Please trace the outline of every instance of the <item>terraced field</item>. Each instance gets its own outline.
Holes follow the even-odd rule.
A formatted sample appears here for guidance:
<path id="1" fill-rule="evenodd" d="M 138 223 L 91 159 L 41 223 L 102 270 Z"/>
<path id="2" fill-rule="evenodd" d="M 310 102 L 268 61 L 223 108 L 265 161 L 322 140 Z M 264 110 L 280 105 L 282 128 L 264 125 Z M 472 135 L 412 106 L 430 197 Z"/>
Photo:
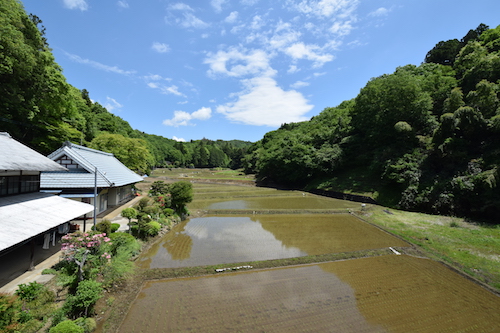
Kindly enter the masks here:
<path id="1" fill-rule="evenodd" d="M 500 298 L 492 294 L 445 267 L 428 259 L 392 255 L 278 269 L 263 270 L 252 272 L 232 273 L 209 277 L 171 279 L 146 283 L 121 327 L 119 332 L 447 332 L 495 332 L 500 330 Z"/>
<path id="2" fill-rule="evenodd" d="M 145 282 L 118 331 L 125 332 L 493 332 L 500 331 L 500 298 L 482 287 L 438 262 L 397 252 L 412 253 L 407 243 L 347 213 L 351 206 L 359 208 L 359 203 L 341 202 L 338 207 L 333 199 L 320 198 L 294 191 L 284 191 L 246 186 L 195 184 L 195 199 L 188 209 L 200 215 L 178 225 L 138 259 L 139 266 L 144 269 L 162 269 L 223 264 L 230 269 L 242 262 L 264 263 L 276 259 L 337 253 L 362 254 L 356 259 L 291 266 L 285 268 L 228 270 L 218 273 L 214 270 L 207 276 L 165 279 Z M 366 258 L 364 250 L 372 250 L 373 255 Z M 234 201 L 244 201 L 244 205 L 234 207 Z M 307 204 L 299 205 L 300 199 Z"/>

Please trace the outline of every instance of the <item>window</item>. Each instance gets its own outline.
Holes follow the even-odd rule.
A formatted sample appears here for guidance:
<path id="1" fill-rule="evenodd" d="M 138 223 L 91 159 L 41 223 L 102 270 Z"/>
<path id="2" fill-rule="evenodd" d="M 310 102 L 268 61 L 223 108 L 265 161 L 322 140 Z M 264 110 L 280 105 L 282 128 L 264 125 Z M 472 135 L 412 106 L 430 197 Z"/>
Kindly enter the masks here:
<path id="1" fill-rule="evenodd" d="M 4 176 L 0 177 L 0 196 L 12 195 L 16 194 L 25 193 L 35 192 L 39 191 L 40 179 L 39 175 L 30 175 L 28 176 Z"/>

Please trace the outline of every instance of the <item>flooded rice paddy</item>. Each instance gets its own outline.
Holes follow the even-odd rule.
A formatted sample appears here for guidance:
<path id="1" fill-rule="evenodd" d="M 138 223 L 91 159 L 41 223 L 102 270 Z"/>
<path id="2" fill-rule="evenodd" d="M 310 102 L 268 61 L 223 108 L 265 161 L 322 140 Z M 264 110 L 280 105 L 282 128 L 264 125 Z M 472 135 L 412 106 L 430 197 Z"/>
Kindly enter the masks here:
<path id="1" fill-rule="evenodd" d="M 243 271 L 203 277 L 170 279 L 146 282 L 121 326 L 118 332 L 495 332 L 500 331 L 500 298 L 443 265 L 431 260 L 402 255 L 387 255 L 374 257 L 273 269 Z M 359 207 L 357 203 L 306 195 L 299 192 L 236 186 L 195 185 L 195 200 L 188 208 L 207 210 L 207 215 L 181 222 L 138 259 L 139 266 L 145 269 L 179 267 L 233 263 L 352 251 L 409 246 L 405 242 L 348 214 L 324 214 L 323 209 Z M 293 210 L 293 214 L 254 214 L 253 209 L 270 209 Z M 209 215 L 211 210 L 247 210 L 248 214 Z M 309 210 L 317 210 L 315 215 Z"/>
<path id="2" fill-rule="evenodd" d="M 119 332 L 496 332 L 500 330 L 500 298 L 436 262 L 426 259 L 393 255 L 285 268 L 225 274 L 217 276 L 175 279 L 147 282 L 133 305 L 121 327 Z"/>
<path id="3" fill-rule="evenodd" d="M 271 210 L 278 210 L 317 209 L 344 209 L 358 207 L 359 204 L 343 200 L 328 198 L 323 198 L 315 196 L 278 196 L 253 198 L 243 198 L 236 200 L 226 200 L 218 198 L 217 199 L 201 200 L 189 205 L 193 209 L 201 209 L 218 210 L 222 209 L 231 210 L 237 210 L 241 209 L 256 210 L 266 209 Z"/>
<path id="4" fill-rule="evenodd" d="M 213 216 L 190 219 L 179 224 L 139 258 L 138 263 L 141 268 L 166 268 L 195 266 L 297 257 L 302 256 L 345 252 L 403 246 L 408 244 L 348 214 L 272 214 L 274 215 L 226 216 Z"/>

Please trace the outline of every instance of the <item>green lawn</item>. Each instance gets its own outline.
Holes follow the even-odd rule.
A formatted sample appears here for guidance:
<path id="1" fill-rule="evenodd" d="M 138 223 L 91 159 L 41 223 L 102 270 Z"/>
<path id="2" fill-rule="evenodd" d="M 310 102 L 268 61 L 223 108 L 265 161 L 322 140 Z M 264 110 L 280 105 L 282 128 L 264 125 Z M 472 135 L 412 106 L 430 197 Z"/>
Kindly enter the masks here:
<path id="1" fill-rule="evenodd" d="M 356 212 L 360 217 L 393 233 L 412 243 L 421 247 L 429 257 L 442 261 L 455 268 L 460 270 L 500 291 L 500 226 L 494 226 L 468 222 L 463 219 L 386 209 L 380 206 L 369 206 L 365 212 Z"/>

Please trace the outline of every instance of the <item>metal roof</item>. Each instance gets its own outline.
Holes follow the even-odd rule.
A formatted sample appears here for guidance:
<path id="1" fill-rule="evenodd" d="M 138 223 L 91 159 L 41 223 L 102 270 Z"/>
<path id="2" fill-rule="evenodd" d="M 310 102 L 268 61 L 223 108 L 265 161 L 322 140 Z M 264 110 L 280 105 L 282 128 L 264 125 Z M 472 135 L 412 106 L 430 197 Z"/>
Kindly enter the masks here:
<path id="1" fill-rule="evenodd" d="M 67 169 L 50 159 L 30 148 L 12 138 L 7 132 L 0 132 L 0 170 L 17 171 L 66 171 Z"/>
<path id="2" fill-rule="evenodd" d="M 71 170 L 66 173 L 56 172 L 43 172 L 41 175 L 41 188 L 93 188 L 95 181 L 95 171 L 97 167 L 97 187 L 119 187 L 139 182 L 144 179 L 129 169 L 116 158 L 112 154 L 66 142 L 63 146 L 49 155 L 48 158 L 56 160 L 64 156 L 71 158 L 75 162 L 84 170 L 76 171 Z"/>
<path id="3" fill-rule="evenodd" d="M 0 252 L 31 239 L 75 218 L 93 211 L 93 206 L 88 204 L 46 193 L 35 192 L 31 193 L 4 197 L 0 197 Z"/>

